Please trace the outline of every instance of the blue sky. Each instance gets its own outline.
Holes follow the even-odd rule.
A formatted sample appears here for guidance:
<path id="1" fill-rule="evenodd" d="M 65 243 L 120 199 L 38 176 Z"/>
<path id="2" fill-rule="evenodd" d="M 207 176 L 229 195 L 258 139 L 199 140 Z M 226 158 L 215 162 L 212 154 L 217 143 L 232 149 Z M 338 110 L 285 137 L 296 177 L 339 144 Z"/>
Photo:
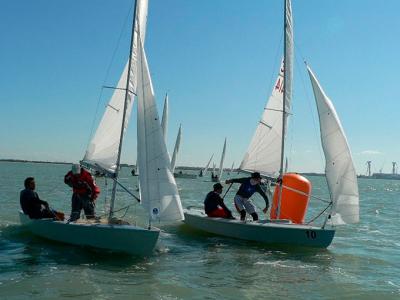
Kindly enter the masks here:
<path id="1" fill-rule="evenodd" d="M 132 1 L 128 0 L 110 1 L 93 0 L 77 1 L 28 0 L 0 1 L 0 35 L 2 40 L 0 54 L 0 158 L 12 158 L 66 161 L 77 161 L 81 159 L 89 141 L 93 123 L 98 121 L 108 100 L 109 91 L 102 91 L 101 86 L 115 84 L 127 59 Z M 172 151 L 179 123 L 183 125 L 183 140 L 178 165 L 204 166 L 212 152 L 219 161 L 224 138 L 228 139 L 226 166 L 240 163 L 249 143 L 270 93 L 277 73 L 282 51 L 282 0 L 231 1 L 227 0 L 200 1 L 188 0 L 150 0 L 146 42 L 146 49 L 160 113 L 165 92 L 170 94 L 170 114 L 168 148 Z M 293 111 L 287 143 L 290 169 L 296 171 L 322 171 L 324 162 L 320 142 L 316 111 L 311 87 L 302 62 L 305 58 L 334 104 L 344 126 L 358 172 L 364 174 L 366 160 L 373 160 L 373 171 L 390 171 L 392 161 L 400 162 L 398 117 L 400 109 L 398 90 L 400 19 L 400 1 L 387 0 L 383 3 L 370 0 L 293 0 L 296 56 Z M 133 163 L 136 158 L 136 119 L 134 114 L 123 151 L 123 162 Z"/>

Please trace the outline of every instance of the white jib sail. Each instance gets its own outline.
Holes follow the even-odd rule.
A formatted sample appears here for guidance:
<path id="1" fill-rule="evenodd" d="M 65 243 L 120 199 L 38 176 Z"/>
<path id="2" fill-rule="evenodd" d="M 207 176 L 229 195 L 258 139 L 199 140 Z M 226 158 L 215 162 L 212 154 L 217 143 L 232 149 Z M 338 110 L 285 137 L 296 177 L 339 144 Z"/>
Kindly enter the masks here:
<path id="1" fill-rule="evenodd" d="M 221 179 L 221 177 L 223 173 L 223 165 L 225 156 L 226 148 L 226 137 L 224 143 L 223 147 L 223 151 L 222 151 L 220 163 L 219 170 L 218 178 Z"/>
<path id="2" fill-rule="evenodd" d="M 138 116 L 137 133 L 138 156 L 140 192 L 142 203 L 148 211 L 152 220 L 169 221 L 183 220 L 184 216 L 176 183 L 170 167 L 170 162 L 161 127 L 149 70 L 146 57 L 145 52 L 141 43 L 139 43 L 138 60 L 138 87 L 137 91 L 138 103 Z"/>
<path id="3" fill-rule="evenodd" d="M 359 196 L 356 173 L 348 143 L 343 129 L 334 107 L 331 101 L 324 92 L 315 76 L 309 67 L 307 67 L 311 81 L 318 110 L 320 124 L 321 140 L 326 162 L 325 171 L 328 185 L 331 195 L 333 204 L 332 211 L 332 224 L 337 225 L 348 223 L 357 223 L 359 220 Z"/>
<path id="4" fill-rule="evenodd" d="M 210 164 L 212 160 L 214 154 L 213 153 L 209 160 L 204 169 L 203 170 L 203 175 L 205 175 L 208 170 Z"/>
<path id="5" fill-rule="evenodd" d="M 232 173 L 234 169 L 234 163 L 233 161 L 230 171 Z"/>
<path id="6" fill-rule="evenodd" d="M 181 139 L 182 133 L 182 126 L 180 125 L 178 132 L 174 149 L 171 161 L 171 172 L 173 173 L 175 169 L 177 156 L 179 152 L 180 148 Z"/>
<path id="7" fill-rule="evenodd" d="M 88 146 L 83 161 L 93 166 L 99 166 L 109 172 L 114 173 L 116 168 L 116 164 L 120 140 L 124 104 L 125 100 L 125 91 L 127 79 L 128 66 L 127 62 L 114 92 L 108 104 L 94 136 Z M 140 27 L 140 35 L 144 41 L 146 29 L 148 0 L 138 0 L 132 51 L 131 68 L 129 87 L 128 100 L 125 119 L 124 134 L 128 125 L 134 100 L 133 93 L 136 93 L 137 83 L 137 35 Z"/>
<path id="8" fill-rule="evenodd" d="M 169 103 L 168 98 L 168 94 L 166 94 L 164 102 L 164 106 L 163 111 L 161 125 L 163 132 L 164 139 L 166 144 L 167 144 L 167 140 L 168 122 L 168 118 L 169 106 L 168 108 Z"/>
<path id="9" fill-rule="evenodd" d="M 283 96 L 283 89 L 284 81 L 283 72 L 284 65 L 282 60 L 279 74 L 274 86 L 272 93 L 267 103 L 262 116 L 246 153 L 241 163 L 240 168 L 241 170 L 251 172 L 258 172 L 264 175 L 274 177 L 278 176 L 280 168 L 282 136 L 282 118 Z"/>

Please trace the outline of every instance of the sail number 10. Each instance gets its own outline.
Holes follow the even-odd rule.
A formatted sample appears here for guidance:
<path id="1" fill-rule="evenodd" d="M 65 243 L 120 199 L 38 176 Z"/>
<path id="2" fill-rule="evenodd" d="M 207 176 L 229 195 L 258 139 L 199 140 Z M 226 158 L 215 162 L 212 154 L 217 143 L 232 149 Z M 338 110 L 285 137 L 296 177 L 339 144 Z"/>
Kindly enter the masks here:
<path id="1" fill-rule="evenodd" d="M 316 232 L 312 230 L 307 230 L 306 233 L 308 239 L 315 239 L 317 236 Z"/>

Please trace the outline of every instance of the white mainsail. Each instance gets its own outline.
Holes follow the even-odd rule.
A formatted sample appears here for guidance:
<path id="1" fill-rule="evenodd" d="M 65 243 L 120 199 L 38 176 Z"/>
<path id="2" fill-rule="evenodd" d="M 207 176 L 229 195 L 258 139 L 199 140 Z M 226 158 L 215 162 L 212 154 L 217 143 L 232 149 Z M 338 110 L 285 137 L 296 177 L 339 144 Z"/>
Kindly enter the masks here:
<path id="1" fill-rule="evenodd" d="M 282 135 L 282 118 L 283 96 L 283 92 L 284 76 L 283 78 L 284 64 L 282 60 L 279 74 L 274 86 L 272 93 L 267 103 L 260 121 L 246 153 L 241 163 L 240 168 L 241 170 L 249 172 L 258 172 L 264 175 L 274 177 L 278 176 L 280 168 Z"/>
<path id="2" fill-rule="evenodd" d="M 203 175 L 205 175 L 208 170 L 210 164 L 212 160 L 214 154 L 212 154 L 208 162 L 203 170 Z"/>
<path id="3" fill-rule="evenodd" d="M 234 169 L 234 163 L 233 161 L 230 171 L 230 173 L 232 173 Z"/>
<path id="4" fill-rule="evenodd" d="M 332 211 L 332 223 L 336 225 L 348 223 L 357 223 L 359 220 L 359 196 L 356 173 L 349 146 L 340 121 L 333 105 L 331 101 L 324 92 L 315 76 L 309 67 L 307 66 L 318 110 L 320 125 L 321 137 L 321 141 L 326 161 L 325 170 L 328 186 L 330 191 L 333 204 Z"/>
<path id="5" fill-rule="evenodd" d="M 163 132 L 164 139 L 166 144 L 167 144 L 167 140 L 168 122 L 168 118 L 169 106 L 168 108 L 169 103 L 168 98 L 168 94 L 166 94 L 164 101 L 164 105 L 162 117 L 161 125 Z"/>
<path id="6" fill-rule="evenodd" d="M 143 44 L 139 41 L 138 62 L 138 87 L 137 91 L 138 105 L 138 122 L 137 126 L 138 138 L 138 156 L 140 192 L 142 203 L 149 213 L 151 219 L 163 221 L 175 221 L 184 219 L 180 198 L 175 180 L 172 172 L 168 154 L 163 135 L 158 113 L 151 79 Z"/>
<path id="7" fill-rule="evenodd" d="M 244 171 L 251 172 L 258 172 L 264 175 L 276 178 L 279 174 L 283 165 L 284 155 L 284 141 L 286 133 L 287 123 L 287 117 L 291 110 L 293 74 L 293 28 L 291 2 L 287 0 L 285 2 L 285 25 L 284 40 L 285 45 L 284 50 L 284 59 L 281 64 L 280 71 L 272 92 L 251 142 L 239 168 Z M 282 113 L 284 108 L 285 114 Z"/>
<path id="8" fill-rule="evenodd" d="M 181 140 L 182 132 L 182 125 L 180 125 L 179 128 L 178 132 L 174 149 L 171 161 L 171 172 L 173 173 L 175 169 L 177 156 L 179 152 Z"/>
<path id="9" fill-rule="evenodd" d="M 226 148 L 226 137 L 224 143 L 223 147 L 223 151 L 222 151 L 220 163 L 219 170 L 218 178 L 221 179 L 221 178 L 223 171 L 223 165 L 225 156 Z"/>
<path id="10" fill-rule="evenodd" d="M 125 98 L 125 92 L 127 79 L 127 75 L 129 62 L 127 62 L 114 92 L 108 104 L 94 136 L 89 144 L 82 162 L 95 167 L 97 166 L 111 173 L 115 173 L 117 162 L 118 152 L 120 141 L 123 114 Z M 133 94 L 135 94 L 137 89 L 137 37 L 140 29 L 140 35 L 144 41 L 146 31 L 148 0 L 138 0 L 136 16 L 132 49 L 131 68 L 130 78 L 128 92 L 128 98 L 125 117 L 124 134 L 128 125 L 134 100 Z"/>

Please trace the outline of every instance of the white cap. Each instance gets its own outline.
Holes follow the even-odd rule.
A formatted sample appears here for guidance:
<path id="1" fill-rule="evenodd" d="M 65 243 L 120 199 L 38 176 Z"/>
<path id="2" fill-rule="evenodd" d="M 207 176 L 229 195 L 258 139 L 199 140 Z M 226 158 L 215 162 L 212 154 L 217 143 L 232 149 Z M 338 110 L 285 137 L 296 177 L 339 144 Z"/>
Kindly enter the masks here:
<path id="1" fill-rule="evenodd" d="M 73 174 L 79 174 L 81 172 L 81 168 L 79 164 L 72 164 L 72 168 L 71 169 Z"/>

